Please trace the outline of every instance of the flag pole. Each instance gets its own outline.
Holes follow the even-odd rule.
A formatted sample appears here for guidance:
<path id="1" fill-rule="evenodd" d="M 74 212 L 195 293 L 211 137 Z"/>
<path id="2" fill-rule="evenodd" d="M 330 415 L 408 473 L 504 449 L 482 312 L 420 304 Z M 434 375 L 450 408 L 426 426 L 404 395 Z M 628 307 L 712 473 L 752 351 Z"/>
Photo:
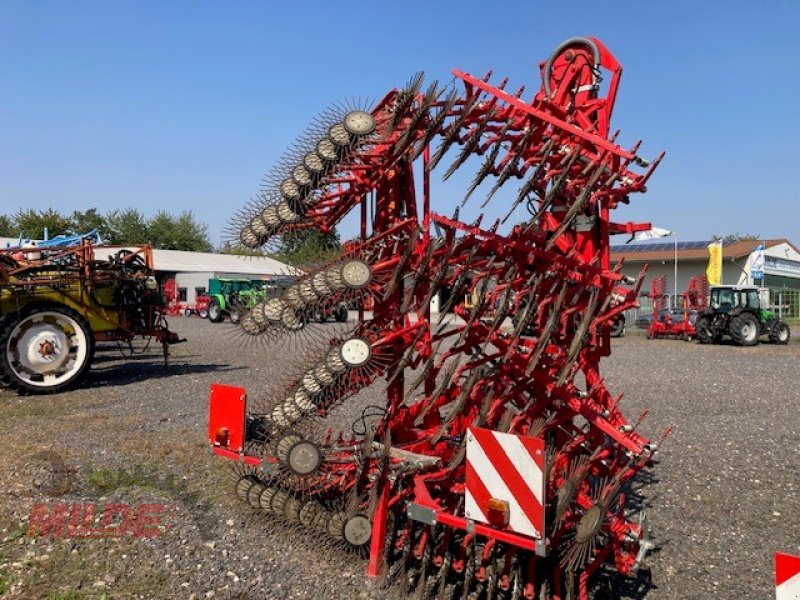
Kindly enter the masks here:
<path id="1" fill-rule="evenodd" d="M 678 236 L 677 232 L 673 232 L 674 240 L 674 302 L 675 308 L 677 308 L 678 296 Z"/>

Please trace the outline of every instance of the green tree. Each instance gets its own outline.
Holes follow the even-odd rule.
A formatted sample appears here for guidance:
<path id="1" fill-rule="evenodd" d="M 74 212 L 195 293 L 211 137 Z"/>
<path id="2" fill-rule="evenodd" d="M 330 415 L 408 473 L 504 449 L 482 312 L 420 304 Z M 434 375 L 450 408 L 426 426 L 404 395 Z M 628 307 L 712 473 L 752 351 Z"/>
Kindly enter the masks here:
<path id="1" fill-rule="evenodd" d="M 110 233 L 106 217 L 99 213 L 98 209 L 91 208 L 85 211 L 74 211 L 71 216 L 72 226 L 71 234 L 84 234 L 96 229 L 103 239 L 110 238 Z"/>
<path id="2" fill-rule="evenodd" d="M 208 225 L 198 222 L 191 211 L 183 211 L 174 221 L 174 235 L 176 243 L 176 249 L 203 252 L 210 252 L 213 248 L 208 235 Z"/>
<path id="3" fill-rule="evenodd" d="M 14 217 L 14 225 L 23 235 L 35 239 L 40 239 L 44 238 L 45 229 L 47 229 L 48 237 L 51 238 L 60 235 L 70 233 L 73 229 L 71 219 L 52 208 L 39 211 L 31 209 L 24 211 L 20 210 Z"/>
<path id="4" fill-rule="evenodd" d="M 338 232 L 334 231 L 326 234 L 317 229 L 299 229 L 283 234 L 283 245 L 280 251 L 272 255 L 275 259 L 294 266 L 308 265 L 333 259 L 341 254 L 342 248 Z"/>
<path id="5" fill-rule="evenodd" d="M 109 212 L 105 218 L 109 237 L 111 242 L 117 244 L 140 244 L 147 243 L 148 239 L 148 229 L 147 222 L 143 214 L 133 208 L 129 208 L 122 210 L 117 210 Z"/>
<path id="6" fill-rule="evenodd" d="M 161 211 L 148 221 L 147 228 L 149 240 L 155 248 L 191 251 L 209 251 L 213 248 L 208 237 L 208 230 L 207 225 L 197 222 L 192 212 L 185 211 L 176 218 L 165 211 Z"/>
<path id="7" fill-rule="evenodd" d="M 4 215 L 0 215 L 0 236 L 5 237 L 18 237 L 18 231 L 16 227 L 12 218 L 7 215 L 2 214 Z"/>

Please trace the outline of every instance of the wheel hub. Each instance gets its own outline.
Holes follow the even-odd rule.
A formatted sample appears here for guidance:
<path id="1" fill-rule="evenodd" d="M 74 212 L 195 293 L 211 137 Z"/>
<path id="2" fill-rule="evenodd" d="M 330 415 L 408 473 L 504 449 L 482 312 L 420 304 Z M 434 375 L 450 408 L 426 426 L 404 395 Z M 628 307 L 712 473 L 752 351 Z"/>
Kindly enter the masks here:
<path id="1" fill-rule="evenodd" d="M 372 527 L 370 521 L 365 515 L 358 514 L 348 518 L 345 522 L 343 530 L 345 540 L 351 545 L 357 547 L 361 547 L 367 544 L 370 540 Z"/>
<path id="2" fill-rule="evenodd" d="M 16 348 L 16 354 L 19 366 L 27 372 L 44 375 L 58 370 L 66 361 L 69 357 L 69 340 L 67 334 L 56 325 L 43 323 L 34 325 L 27 329 L 17 341 Z"/>

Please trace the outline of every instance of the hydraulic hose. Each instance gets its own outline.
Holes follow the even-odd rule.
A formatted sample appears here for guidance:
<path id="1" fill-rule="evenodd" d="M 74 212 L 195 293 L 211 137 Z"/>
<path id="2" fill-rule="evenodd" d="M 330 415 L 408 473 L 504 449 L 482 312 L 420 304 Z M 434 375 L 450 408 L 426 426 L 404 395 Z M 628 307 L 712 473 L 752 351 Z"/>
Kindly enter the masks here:
<path id="1" fill-rule="evenodd" d="M 585 46 L 591 50 L 594 62 L 593 75 L 594 79 L 593 83 L 597 85 L 599 78 L 600 52 L 598 47 L 591 39 L 583 37 L 574 37 L 562 42 L 550 56 L 545 63 L 543 71 L 543 85 L 546 96 L 550 97 L 552 93 L 550 85 L 550 79 L 552 70 L 552 66 L 556 58 L 568 47 L 578 44 Z"/>

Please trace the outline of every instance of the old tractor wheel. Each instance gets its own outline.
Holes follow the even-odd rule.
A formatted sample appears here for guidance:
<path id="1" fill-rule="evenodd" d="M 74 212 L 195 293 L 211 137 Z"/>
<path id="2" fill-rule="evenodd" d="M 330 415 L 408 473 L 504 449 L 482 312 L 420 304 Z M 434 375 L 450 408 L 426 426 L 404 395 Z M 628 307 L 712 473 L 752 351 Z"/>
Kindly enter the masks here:
<path id="1" fill-rule="evenodd" d="M 789 326 L 784 321 L 776 320 L 771 326 L 769 332 L 769 339 L 771 343 L 782 345 L 788 344 L 791 335 Z"/>
<path id="2" fill-rule="evenodd" d="M 239 324 L 241 320 L 241 315 L 238 308 L 234 308 L 230 310 L 229 314 L 231 322 L 231 323 L 235 324 Z"/>
<path id="3" fill-rule="evenodd" d="M 703 344 L 709 344 L 714 343 L 715 339 L 714 333 L 712 329 L 712 322 L 710 318 L 706 316 L 699 316 L 695 324 L 696 337 L 699 342 Z"/>
<path id="4" fill-rule="evenodd" d="M 216 299 L 212 299 L 209 304 L 208 309 L 208 317 L 209 321 L 216 323 L 221 322 L 224 317 L 223 311 L 219 303 Z"/>
<path id="5" fill-rule="evenodd" d="M 743 313 L 731 319 L 730 328 L 730 335 L 735 344 L 741 346 L 754 346 L 758 344 L 759 338 L 759 324 L 755 316 L 750 313 Z"/>
<path id="6" fill-rule="evenodd" d="M 90 328 L 85 319 L 72 309 L 61 305 L 54 304 L 38 306 L 23 312 L 18 316 L 7 321 L 0 337 L 0 347 L 3 353 L 0 368 L 9 386 L 18 391 L 27 394 L 49 394 L 61 392 L 77 384 L 88 371 L 94 347 L 94 343 Z"/>

